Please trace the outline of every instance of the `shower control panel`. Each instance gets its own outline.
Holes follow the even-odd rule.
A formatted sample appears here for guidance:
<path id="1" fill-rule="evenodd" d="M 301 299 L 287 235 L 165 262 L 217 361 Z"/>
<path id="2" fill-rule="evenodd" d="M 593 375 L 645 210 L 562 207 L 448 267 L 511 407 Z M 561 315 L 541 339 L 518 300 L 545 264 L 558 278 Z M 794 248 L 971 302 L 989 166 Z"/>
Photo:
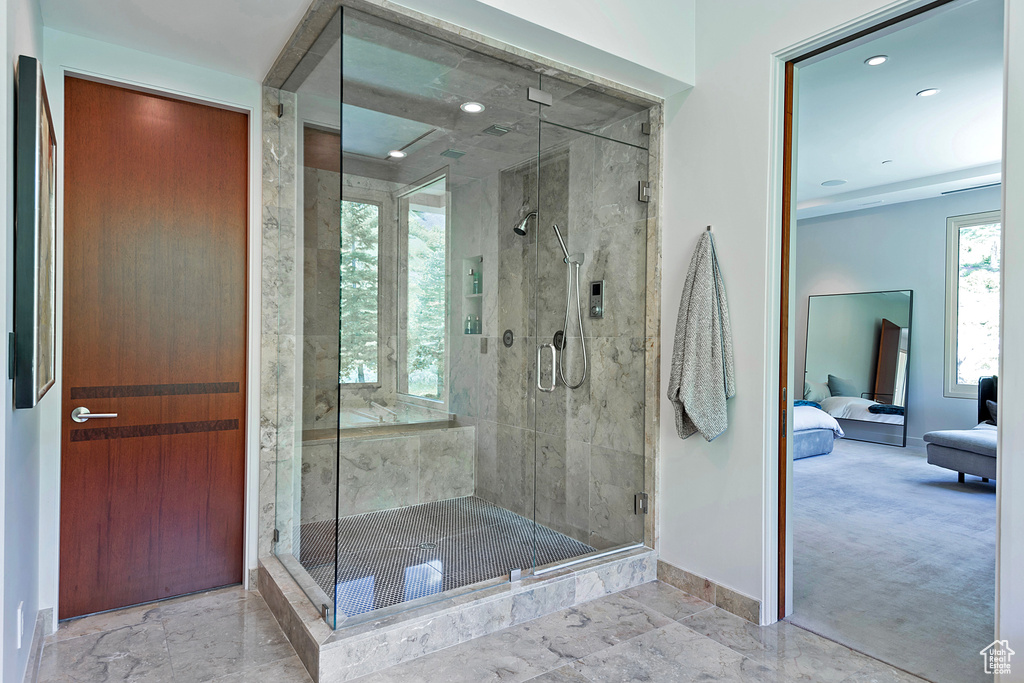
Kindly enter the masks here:
<path id="1" fill-rule="evenodd" d="M 604 310 L 603 302 L 605 290 L 605 280 L 590 282 L 589 318 L 603 318 Z"/>

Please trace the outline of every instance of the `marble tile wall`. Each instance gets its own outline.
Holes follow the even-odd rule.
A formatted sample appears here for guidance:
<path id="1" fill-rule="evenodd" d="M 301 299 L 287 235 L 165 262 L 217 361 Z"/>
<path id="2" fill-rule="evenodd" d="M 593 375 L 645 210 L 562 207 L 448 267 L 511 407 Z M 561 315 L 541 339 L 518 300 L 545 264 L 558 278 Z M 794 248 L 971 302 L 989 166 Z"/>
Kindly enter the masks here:
<path id="1" fill-rule="evenodd" d="M 304 431 L 316 429 L 336 429 L 338 424 L 338 324 L 340 273 L 340 208 L 341 174 L 305 166 L 303 188 L 303 335 L 302 427 Z"/>
<path id="2" fill-rule="evenodd" d="M 273 552 L 273 532 L 276 526 L 281 535 L 280 548 L 290 548 L 297 502 L 298 478 L 291 475 L 298 470 L 295 463 L 297 430 L 296 413 L 298 386 L 297 370 L 296 229 L 296 95 L 264 86 L 262 114 L 263 141 L 262 188 L 263 210 L 262 260 L 260 454 L 258 552 L 263 555 Z M 279 105 L 283 105 L 283 114 L 279 115 Z"/>
<path id="3" fill-rule="evenodd" d="M 452 270 L 462 276 L 466 257 L 483 256 L 483 336 L 462 334 L 463 316 L 454 316 L 452 328 L 451 409 L 462 421 L 477 425 L 476 496 L 536 519 L 541 523 L 601 549 L 644 540 L 643 518 L 634 515 L 634 495 L 645 489 L 647 253 L 648 233 L 646 205 L 637 202 L 636 181 L 648 178 L 646 149 L 543 125 L 540 139 L 555 144 L 539 161 L 507 169 L 491 177 L 458 186 L 452 190 Z M 535 391 L 535 348 L 563 328 L 568 274 L 551 224 L 558 224 L 570 252 L 586 255 L 580 273 L 589 377 L 579 389 L 569 390 L 560 382 L 552 394 Z M 583 369 L 573 299 L 568 347 L 564 350 L 568 379 L 574 383 Z M 590 281 L 605 280 L 605 318 L 590 319 L 586 310 Z M 511 228 L 528 211 L 540 207 L 540 218 L 529 222 L 527 236 L 516 235 Z M 646 110 L 616 127 L 627 130 L 649 120 Z M 504 330 L 512 330 L 516 342 L 507 349 L 501 339 Z M 456 286 L 456 312 L 460 300 Z"/>
<path id="4" fill-rule="evenodd" d="M 302 524 L 330 520 L 345 516 L 474 495 L 475 427 L 465 426 L 446 429 L 410 429 L 397 436 L 343 437 L 340 452 L 340 482 L 338 464 L 339 453 L 334 440 L 304 443 L 301 476 L 301 520 Z"/>

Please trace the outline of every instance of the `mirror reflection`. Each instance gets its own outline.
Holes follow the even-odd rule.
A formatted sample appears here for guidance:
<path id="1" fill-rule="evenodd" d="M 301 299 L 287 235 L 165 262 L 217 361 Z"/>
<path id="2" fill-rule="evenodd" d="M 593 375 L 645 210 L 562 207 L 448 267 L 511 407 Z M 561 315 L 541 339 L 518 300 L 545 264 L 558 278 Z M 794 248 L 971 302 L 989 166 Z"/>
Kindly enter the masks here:
<path id="1" fill-rule="evenodd" d="M 824 411 L 841 421 L 848 438 L 889 443 L 896 437 L 906 445 L 906 423 L 908 375 L 913 294 L 911 290 L 810 296 L 808 300 L 808 327 L 806 341 L 804 399 L 819 404 Z M 873 423 L 866 428 L 848 425 L 847 421 Z"/>

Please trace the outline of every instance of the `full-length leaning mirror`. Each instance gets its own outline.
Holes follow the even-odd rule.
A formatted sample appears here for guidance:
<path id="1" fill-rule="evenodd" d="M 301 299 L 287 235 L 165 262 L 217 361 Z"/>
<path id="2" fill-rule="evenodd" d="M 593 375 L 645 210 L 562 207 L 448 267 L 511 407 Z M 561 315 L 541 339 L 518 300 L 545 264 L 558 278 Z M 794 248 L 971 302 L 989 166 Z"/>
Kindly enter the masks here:
<path id="1" fill-rule="evenodd" d="M 823 410 L 839 420 L 848 438 L 906 447 L 906 425 L 913 291 L 904 290 L 809 296 L 808 301 L 808 325 L 806 338 L 804 399 L 820 404 Z"/>

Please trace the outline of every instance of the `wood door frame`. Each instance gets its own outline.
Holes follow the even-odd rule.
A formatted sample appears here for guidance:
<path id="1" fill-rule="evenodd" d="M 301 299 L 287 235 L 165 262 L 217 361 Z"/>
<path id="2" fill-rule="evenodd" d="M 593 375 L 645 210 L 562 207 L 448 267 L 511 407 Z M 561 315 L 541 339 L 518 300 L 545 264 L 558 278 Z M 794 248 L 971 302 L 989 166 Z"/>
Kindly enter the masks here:
<path id="1" fill-rule="evenodd" d="M 260 447 L 259 449 L 262 269 L 262 87 L 249 103 L 186 91 L 158 82 L 175 78 L 162 73 L 144 82 L 112 73 L 108 67 L 102 72 L 80 66 L 60 64 L 50 70 L 43 67 L 54 108 L 60 107 L 59 115 L 55 113 L 60 160 L 64 153 L 65 107 L 65 79 L 69 77 L 91 81 L 137 92 L 244 114 L 248 120 L 247 160 L 246 291 L 245 406 L 243 532 L 242 554 L 243 587 L 253 589 L 258 557 Z M 59 609 L 60 528 L 60 494 L 62 406 L 58 400 L 44 406 L 42 417 L 44 435 L 48 429 L 53 433 L 52 443 L 44 441 L 43 448 L 53 448 L 56 457 L 43 474 L 48 475 L 43 485 L 53 487 L 52 508 L 46 511 L 47 520 L 52 520 L 51 536 L 40 540 L 52 550 L 52 562 L 40 568 L 44 578 L 51 579 L 41 588 L 53 596 L 52 629 L 57 628 Z M 56 347 L 56 395 L 61 395 L 63 378 L 63 268 L 62 264 L 57 280 L 56 317 L 58 343 Z M 64 166 L 62 161 L 58 166 L 58 190 L 56 200 L 56 261 L 63 264 L 64 250 Z M 202 84 L 201 89 L 218 90 L 218 84 Z"/>
<path id="2" fill-rule="evenodd" d="M 781 620 L 787 615 L 787 574 L 788 498 L 790 494 L 789 458 L 791 429 L 787 416 L 795 396 L 785 394 L 790 385 L 789 342 L 794 333 L 790 312 L 792 305 L 790 288 L 792 272 L 790 260 L 794 235 L 793 183 L 797 89 L 797 66 L 803 62 L 896 25 L 957 0 L 907 0 L 898 6 L 881 9 L 873 15 L 836 28 L 823 36 L 792 47 L 775 55 L 777 69 L 781 71 L 781 92 L 776 91 L 776 101 L 781 105 L 776 109 L 780 124 L 776 134 L 782 157 L 776 182 L 780 192 L 776 196 L 780 219 L 775 228 L 779 251 L 778 280 L 778 296 L 775 300 L 775 311 L 778 316 L 778 367 L 775 415 L 776 450 L 774 496 L 769 496 L 770 515 L 774 512 L 775 534 L 769 533 L 768 547 L 775 547 L 775 570 L 766 582 L 766 606 L 776 606 L 774 618 Z"/>

